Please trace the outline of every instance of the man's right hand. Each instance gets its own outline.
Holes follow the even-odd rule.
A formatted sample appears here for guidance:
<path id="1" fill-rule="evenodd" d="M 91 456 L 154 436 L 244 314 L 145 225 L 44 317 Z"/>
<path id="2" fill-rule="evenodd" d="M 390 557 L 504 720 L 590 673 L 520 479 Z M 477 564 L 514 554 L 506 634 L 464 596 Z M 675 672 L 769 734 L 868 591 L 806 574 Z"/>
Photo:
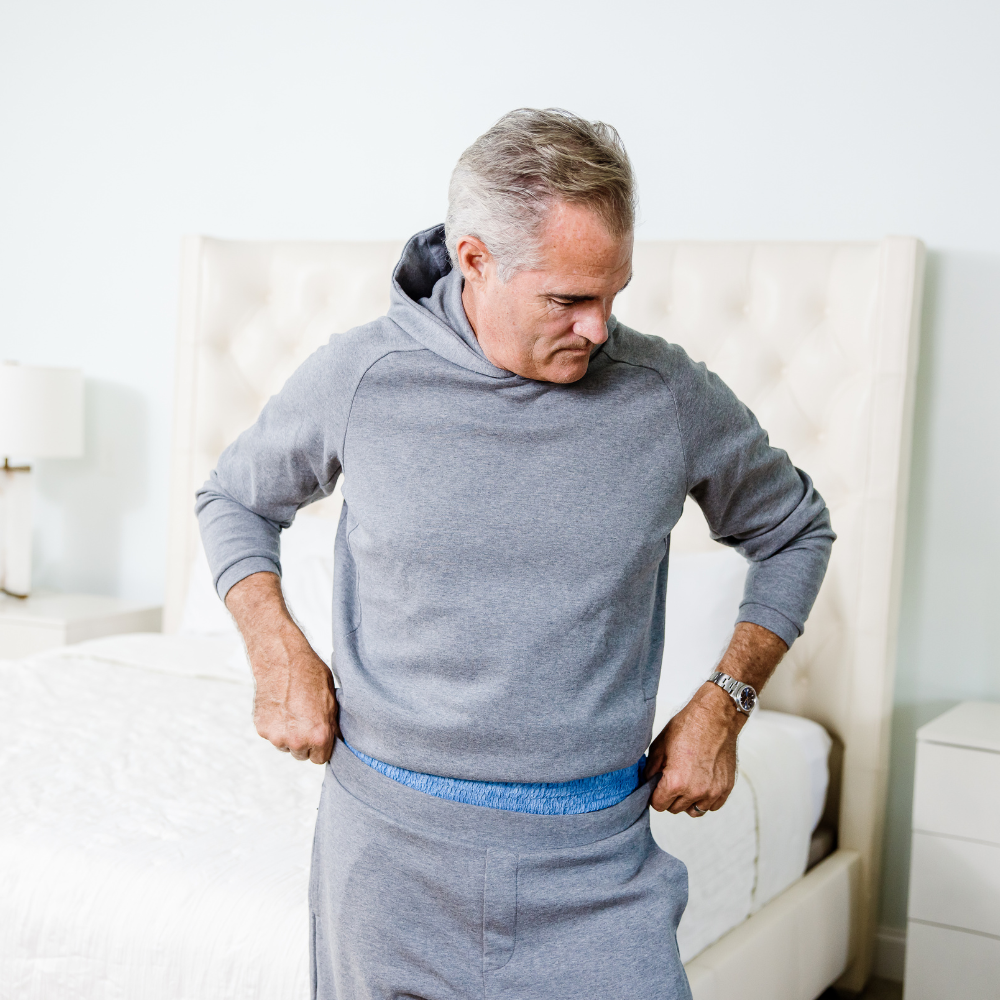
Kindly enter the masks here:
<path id="1" fill-rule="evenodd" d="M 230 588 L 225 601 L 244 638 L 256 684 L 253 721 L 259 735 L 297 759 L 322 764 L 330 759 L 339 730 L 337 720 L 338 709 L 332 672 L 317 655 L 289 614 L 282 595 L 279 578 L 275 573 L 259 572 L 245 578 Z"/>

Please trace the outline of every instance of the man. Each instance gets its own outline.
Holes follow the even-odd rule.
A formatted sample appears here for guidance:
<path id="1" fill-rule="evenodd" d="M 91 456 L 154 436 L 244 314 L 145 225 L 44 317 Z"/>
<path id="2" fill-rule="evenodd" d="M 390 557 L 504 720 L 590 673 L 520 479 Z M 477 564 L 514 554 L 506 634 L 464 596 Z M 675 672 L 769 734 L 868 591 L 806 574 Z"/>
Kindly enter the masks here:
<path id="1" fill-rule="evenodd" d="M 674 936 L 687 896 L 686 870 L 651 841 L 646 806 L 700 816 L 723 805 L 735 782 L 737 735 L 759 691 L 803 626 L 821 582 L 834 537 L 824 502 L 723 383 L 673 344 L 629 330 L 612 317 L 613 299 L 630 280 L 635 198 L 632 168 L 615 130 L 560 111 L 522 109 L 505 116 L 462 155 L 451 181 L 447 222 L 411 239 L 394 273 L 389 314 L 332 340 L 308 359 L 224 456 L 197 499 L 201 529 L 218 588 L 244 635 L 257 684 L 254 719 L 260 735 L 301 760 L 329 763 L 317 823 L 311 881 L 313 991 L 318 998 L 621 997 L 664 999 L 690 997 Z M 751 561 L 739 622 L 717 672 L 649 746 L 662 652 L 669 537 L 688 494 L 699 503 L 715 536 Z M 333 626 L 340 691 L 285 609 L 279 582 L 279 535 L 302 506 L 328 495 L 342 474 L 345 503 L 336 543 Z"/>

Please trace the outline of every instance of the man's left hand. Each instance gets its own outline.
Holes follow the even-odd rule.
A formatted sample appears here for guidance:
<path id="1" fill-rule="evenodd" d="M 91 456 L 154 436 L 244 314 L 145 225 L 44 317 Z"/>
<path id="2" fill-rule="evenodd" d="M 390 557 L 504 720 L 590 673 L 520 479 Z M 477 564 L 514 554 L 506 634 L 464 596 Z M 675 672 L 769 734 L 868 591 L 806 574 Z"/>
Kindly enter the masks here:
<path id="1" fill-rule="evenodd" d="M 685 708 L 672 718 L 650 747 L 645 771 L 647 775 L 663 772 L 651 798 L 651 806 L 658 811 L 667 810 L 672 813 L 687 812 L 694 817 L 722 807 L 735 784 L 737 761 L 737 735 L 746 717 L 737 711 L 731 699 L 720 687 L 705 683 Z"/>
<path id="2" fill-rule="evenodd" d="M 685 812 L 694 817 L 719 809 L 727 800 L 735 784 L 737 769 L 737 737 L 748 717 L 740 712 L 728 694 L 715 684 L 707 682 L 700 687 L 686 707 L 674 716 L 650 746 L 644 776 L 662 773 L 651 798 L 651 806 L 658 811 Z M 719 670 L 751 685 L 759 692 L 787 650 L 786 643 L 769 630 L 751 623 L 741 623 L 736 626 L 730 646 L 718 666 Z"/>

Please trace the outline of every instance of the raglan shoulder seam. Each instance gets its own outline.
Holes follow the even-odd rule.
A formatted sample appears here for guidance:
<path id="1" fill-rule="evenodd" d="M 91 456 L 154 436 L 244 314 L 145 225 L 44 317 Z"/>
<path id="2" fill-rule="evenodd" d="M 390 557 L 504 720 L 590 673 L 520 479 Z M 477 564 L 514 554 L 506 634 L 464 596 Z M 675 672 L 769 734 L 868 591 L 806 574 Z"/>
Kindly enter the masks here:
<path id="1" fill-rule="evenodd" d="M 680 420 L 680 410 L 675 391 L 664 373 L 655 366 L 618 357 L 605 345 L 604 352 L 613 362 L 652 371 L 660 378 L 666 390 L 669 394 L 673 405 L 675 423 L 677 427 L 679 441 L 684 464 L 686 495 L 690 479 L 690 468 L 685 440 Z"/>
<path id="2" fill-rule="evenodd" d="M 353 409 L 357 394 L 364 379 L 373 367 L 389 356 L 396 353 L 407 353 L 423 351 L 429 351 L 426 347 L 415 342 L 412 347 L 397 347 L 387 348 L 364 367 L 355 384 L 345 419 L 339 452 L 341 470 L 345 469 L 344 465 L 346 446 L 346 439 Z"/>

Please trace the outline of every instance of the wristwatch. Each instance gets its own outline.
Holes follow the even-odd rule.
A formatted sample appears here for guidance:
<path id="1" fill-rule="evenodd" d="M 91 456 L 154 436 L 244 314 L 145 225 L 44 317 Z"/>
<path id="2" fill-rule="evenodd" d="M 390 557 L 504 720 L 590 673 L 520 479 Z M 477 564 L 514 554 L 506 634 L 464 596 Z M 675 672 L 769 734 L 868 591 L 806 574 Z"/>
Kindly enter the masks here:
<path id="1" fill-rule="evenodd" d="M 749 716 L 757 705 L 758 696 L 754 688 L 720 671 L 715 671 L 708 680 L 723 689 L 732 698 L 739 712 Z"/>

